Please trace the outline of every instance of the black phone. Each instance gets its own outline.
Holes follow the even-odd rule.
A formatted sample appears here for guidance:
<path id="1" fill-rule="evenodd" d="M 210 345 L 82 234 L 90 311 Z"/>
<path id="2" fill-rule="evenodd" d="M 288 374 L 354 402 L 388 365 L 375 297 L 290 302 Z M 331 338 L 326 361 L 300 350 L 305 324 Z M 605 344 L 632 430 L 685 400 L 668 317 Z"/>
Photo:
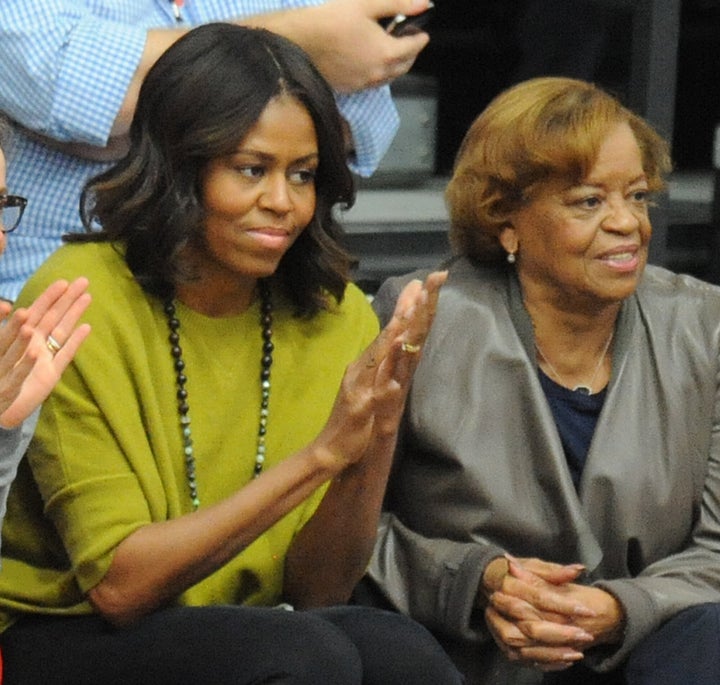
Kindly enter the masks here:
<path id="1" fill-rule="evenodd" d="M 384 25 L 386 32 L 398 37 L 408 35 L 422 31 L 432 17 L 434 9 L 434 3 L 430 2 L 428 8 L 423 12 L 419 14 L 411 16 L 407 16 L 403 14 L 399 14 L 385 23 Z"/>

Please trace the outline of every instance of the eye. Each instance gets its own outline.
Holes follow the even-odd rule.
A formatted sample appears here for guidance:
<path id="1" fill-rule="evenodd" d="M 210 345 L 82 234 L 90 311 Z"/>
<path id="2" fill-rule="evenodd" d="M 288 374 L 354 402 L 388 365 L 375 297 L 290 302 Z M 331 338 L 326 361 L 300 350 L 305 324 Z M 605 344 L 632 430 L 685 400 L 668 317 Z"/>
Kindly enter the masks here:
<path id="1" fill-rule="evenodd" d="M 265 168 L 261 165 L 253 164 L 255 165 L 237 165 L 234 167 L 236 172 L 241 175 L 248 178 L 253 179 L 257 179 L 262 177 L 265 172 Z"/>
<path id="2" fill-rule="evenodd" d="M 294 170 L 289 173 L 289 178 L 290 182 L 296 185 L 305 185 L 314 183 L 317 173 L 317 168 L 302 168 Z"/>
<path id="3" fill-rule="evenodd" d="M 592 210 L 598 208 L 601 204 L 602 200 L 597 196 L 585 196 L 576 202 L 577 205 L 584 209 Z"/>
<path id="4" fill-rule="evenodd" d="M 648 204 L 650 199 L 650 192 L 646 189 L 638 189 L 631 192 L 630 197 L 631 201 L 637 204 Z"/>

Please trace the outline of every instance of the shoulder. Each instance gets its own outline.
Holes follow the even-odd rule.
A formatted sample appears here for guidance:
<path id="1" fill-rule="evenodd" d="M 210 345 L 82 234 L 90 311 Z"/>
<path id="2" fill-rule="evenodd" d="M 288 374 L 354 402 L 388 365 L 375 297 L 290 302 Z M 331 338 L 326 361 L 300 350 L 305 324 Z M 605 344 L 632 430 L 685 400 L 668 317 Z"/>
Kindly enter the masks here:
<path id="1" fill-rule="evenodd" d="M 289 305 L 278 307 L 274 312 L 273 331 L 278 348 L 291 348 L 305 359 L 304 364 L 325 367 L 340 364 L 343 368 L 361 353 L 377 335 L 379 328 L 379 323 L 366 296 L 357 286 L 349 284 L 341 302 L 332 304 L 327 310 L 323 310 L 311 316 L 297 316 Z"/>
<path id="2" fill-rule="evenodd" d="M 115 245 L 108 243 L 77 243 L 63 245 L 57 250 L 38 268 L 25 285 L 18 299 L 19 304 L 25 306 L 34 300 L 52 283 L 61 279 L 71 281 L 82 276 L 87 277 L 90 283 L 89 290 L 94 297 L 108 291 L 113 292 L 131 286 L 136 283 L 124 260 L 122 253 Z"/>
<path id="3" fill-rule="evenodd" d="M 674 317 L 683 315 L 706 314 L 716 313 L 720 321 L 720 287 L 686 274 L 678 274 L 658 266 L 648 265 L 637 290 L 637 297 L 642 307 L 653 309 L 657 308 Z"/>
<path id="4" fill-rule="evenodd" d="M 45 261 L 29 280 L 21 293 L 18 304 L 28 306 L 52 283 L 60 279 L 70 281 L 82 276 L 89 280 L 88 292 L 93 299 L 83 316 L 83 321 L 91 325 L 93 331 L 76 356 L 76 360 L 90 356 L 95 348 L 99 358 L 104 354 L 103 346 L 126 347 L 134 342 L 142 345 L 143 335 L 161 315 L 162 309 L 161 305 L 145 293 L 127 266 L 120 248 L 110 243 L 79 243 L 63 245 Z"/>
<path id="5" fill-rule="evenodd" d="M 363 345 L 376 336 L 379 329 L 379 324 L 368 297 L 360 288 L 352 283 L 348 283 L 342 300 L 337 304 L 313 317 L 313 321 L 322 326 L 324 330 L 339 336 L 358 339 L 362 341 Z"/>
<path id="6" fill-rule="evenodd" d="M 457 258 L 448 263 L 440 264 L 437 269 L 448 269 L 448 278 L 441 290 L 438 311 L 452 309 L 467 301 L 475 306 L 492 306 L 497 299 L 506 304 L 508 296 L 508 279 L 506 269 L 488 265 L 478 265 L 464 258 Z M 413 279 L 424 280 L 431 271 L 430 269 L 422 269 L 401 276 L 393 277 L 384 282 L 373 301 L 373 306 L 382 323 L 386 323 L 392 315 L 398 297 L 403 288 Z"/>

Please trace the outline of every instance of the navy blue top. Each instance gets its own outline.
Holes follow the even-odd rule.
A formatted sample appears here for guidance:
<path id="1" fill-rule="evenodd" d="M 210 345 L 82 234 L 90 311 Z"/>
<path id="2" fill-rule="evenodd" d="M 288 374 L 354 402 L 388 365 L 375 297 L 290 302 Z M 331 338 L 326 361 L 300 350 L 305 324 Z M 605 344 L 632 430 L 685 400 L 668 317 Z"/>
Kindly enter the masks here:
<path id="1" fill-rule="evenodd" d="M 599 392 L 591 395 L 569 389 L 555 382 L 540 369 L 539 376 L 542 387 L 549 403 L 557 426 L 574 485 L 578 489 L 586 459 L 599 415 L 606 395 L 606 388 Z"/>

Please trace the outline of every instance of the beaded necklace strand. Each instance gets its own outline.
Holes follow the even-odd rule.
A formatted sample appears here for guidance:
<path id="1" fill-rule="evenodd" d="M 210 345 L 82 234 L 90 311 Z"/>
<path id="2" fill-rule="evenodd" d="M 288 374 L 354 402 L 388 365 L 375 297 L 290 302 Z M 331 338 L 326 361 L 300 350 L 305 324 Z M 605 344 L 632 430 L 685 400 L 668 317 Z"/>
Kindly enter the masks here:
<path id="1" fill-rule="evenodd" d="M 200 503 L 196 474 L 196 466 L 191 429 L 190 410 L 188 400 L 186 366 L 183 359 L 179 333 L 180 322 L 177 317 L 176 307 L 172 299 L 163 304 L 170 332 L 168 338 L 176 376 L 176 392 L 179 421 L 183 444 L 184 459 L 189 492 L 193 510 L 198 510 Z M 274 348 L 272 340 L 272 305 L 269 285 L 263 280 L 259 282 L 260 302 L 260 318 L 262 345 L 260 380 L 261 396 L 257 443 L 252 478 L 258 477 L 262 471 L 266 453 L 266 437 L 269 411 L 271 366 L 273 361 L 272 355 Z"/>

